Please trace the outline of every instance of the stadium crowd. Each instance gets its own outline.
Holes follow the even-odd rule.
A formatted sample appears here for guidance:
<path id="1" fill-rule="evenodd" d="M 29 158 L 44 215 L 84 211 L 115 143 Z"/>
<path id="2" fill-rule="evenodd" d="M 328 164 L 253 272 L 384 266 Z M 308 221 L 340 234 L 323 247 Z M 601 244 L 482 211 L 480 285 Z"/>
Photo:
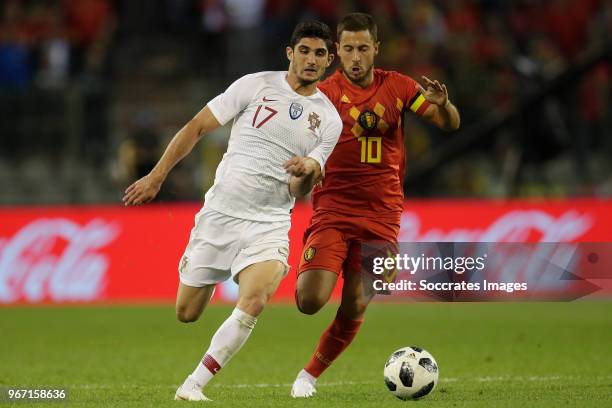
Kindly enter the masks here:
<path id="1" fill-rule="evenodd" d="M 286 61 L 277 44 L 287 38 L 296 20 L 321 19 L 333 27 L 340 16 L 349 11 L 363 11 L 373 14 L 379 22 L 381 45 L 380 66 L 405 72 L 418 80 L 423 74 L 444 81 L 462 114 L 462 132 L 448 136 L 409 119 L 406 127 L 408 167 L 435 152 L 450 139 L 477 136 L 466 152 L 453 154 L 426 176 L 416 177 L 406 190 L 408 196 L 448 196 L 475 197 L 612 195 L 612 152 L 610 34 L 612 30 L 612 3 L 604 0 L 432 0 L 115 0 L 4 0 L 0 9 L 0 183 L 22 193 L 5 197 L 2 202 L 53 202 L 52 191 L 35 187 L 51 173 L 56 180 L 70 179 L 70 173 L 91 174 L 92 195 L 70 183 L 56 198 L 76 202 L 117 200 L 117 188 L 141 174 L 170 131 L 156 125 L 156 109 L 150 101 L 161 79 L 178 82 L 190 77 L 210 93 L 193 97 L 184 108 L 192 108 L 241 75 L 261 70 L 286 69 Z M 136 112 L 129 121 L 118 118 L 120 89 L 133 80 L 135 74 L 149 91 L 132 97 L 150 113 Z M 194 176 L 162 197 L 175 200 L 198 198 L 207 184 L 201 176 Z M 155 58 L 157 47 L 169 49 L 164 59 Z M 203 171 L 216 166 L 217 157 L 210 165 L 202 164 Z"/>

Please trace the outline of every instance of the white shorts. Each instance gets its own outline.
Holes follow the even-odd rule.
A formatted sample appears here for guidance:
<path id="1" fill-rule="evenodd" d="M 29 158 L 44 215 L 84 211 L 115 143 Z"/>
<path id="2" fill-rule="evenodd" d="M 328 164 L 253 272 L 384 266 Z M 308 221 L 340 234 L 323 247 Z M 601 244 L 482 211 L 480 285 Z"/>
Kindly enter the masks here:
<path id="1" fill-rule="evenodd" d="M 285 265 L 285 276 L 289 270 L 288 259 L 289 245 L 288 236 L 290 221 L 274 222 L 262 222 L 232 217 L 204 207 L 195 217 L 195 225 L 191 232 L 190 239 L 185 251 L 179 263 L 179 274 L 181 283 L 194 287 L 200 287 L 225 281 L 232 276 L 236 282 L 238 273 L 250 265 L 264 261 L 277 260 Z"/>

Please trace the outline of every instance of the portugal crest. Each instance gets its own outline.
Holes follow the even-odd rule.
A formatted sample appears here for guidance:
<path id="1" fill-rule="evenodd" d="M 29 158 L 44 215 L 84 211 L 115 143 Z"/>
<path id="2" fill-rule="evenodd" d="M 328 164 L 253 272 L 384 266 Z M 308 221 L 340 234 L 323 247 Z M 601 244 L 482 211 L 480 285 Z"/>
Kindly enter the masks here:
<path id="1" fill-rule="evenodd" d="M 320 126 L 321 122 L 321 121 L 318 114 L 313 112 L 309 114 L 308 120 L 310 124 L 309 128 L 309 130 L 314 131 Z"/>
<path id="2" fill-rule="evenodd" d="M 294 120 L 298 119 L 301 115 L 303 111 L 303 106 L 297 102 L 293 102 L 290 106 L 289 109 L 289 113 L 292 120 Z"/>
<path id="3" fill-rule="evenodd" d="M 368 110 L 364 110 L 366 111 L 361 112 L 358 118 L 358 121 L 362 128 L 366 130 L 372 130 L 376 128 L 378 121 L 378 116 L 373 112 Z"/>
<path id="4" fill-rule="evenodd" d="M 316 253 L 316 248 L 315 248 L 311 246 L 312 247 L 310 247 L 304 251 L 304 259 L 306 262 L 310 262 L 314 257 Z"/>

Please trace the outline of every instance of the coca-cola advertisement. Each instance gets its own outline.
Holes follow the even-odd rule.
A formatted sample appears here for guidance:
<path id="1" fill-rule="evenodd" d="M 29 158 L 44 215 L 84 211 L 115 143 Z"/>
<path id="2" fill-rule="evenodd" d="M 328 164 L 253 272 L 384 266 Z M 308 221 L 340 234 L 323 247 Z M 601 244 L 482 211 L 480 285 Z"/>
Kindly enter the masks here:
<path id="1" fill-rule="evenodd" d="M 176 204 L 126 208 L 120 206 L 4 208 L 0 213 L 0 304 L 92 302 L 174 302 L 178 280 L 178 264 L 188 239 L 195 215 L 201 207 L 197 204 Z M 465 201 L 442 200 L 406 201 L 399 242 L 612 242 L 612 200 L 585 199 L 566 201 Z M 291 271 L 281 284 L 275 296 L 275 301 L 292 301 L 295 287 L 295 270 L 302 253 L 302 236 L 313 211 L 307 203 L 298 203 L 293 213 L 289 260 Z M 216 301 L 234 301 L 237 295 L 237 287 L 231 280 L 219 286 L 215 296 Z M 339 295 L 338 287 L 334 297 Z"/>

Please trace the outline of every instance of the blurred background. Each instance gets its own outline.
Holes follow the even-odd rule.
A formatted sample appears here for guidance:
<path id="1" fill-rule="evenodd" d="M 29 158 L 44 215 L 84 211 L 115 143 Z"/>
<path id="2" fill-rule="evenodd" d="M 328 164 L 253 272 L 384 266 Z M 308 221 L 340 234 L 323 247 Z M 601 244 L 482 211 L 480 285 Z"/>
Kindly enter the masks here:
<path id="1" fill-rule="evenodd" d="M 513 253 L 493 271 L 497 281 L 518 282 L 537 279 L 527 293 L 490 292 L 495 304 L 375 304 L 368 311 L 367 328 L 323 380 L 338 387 L 321 389 L 321 404 L 380 406 L 386 392 L 378 369 L 392 350 L 411 344 L 421 345 L 434 354 L 443 368 L 441 389 L 431 399 L 473 406 L 531 406 L 541 400 L 541 406 L 609 406 L 610 390 L 612 267 L 612 190 L 611 57 L 612 1 L 605 0 L 0 0 L 0 387 L 66 385 L 75 406 L 169 405 L 176 386 L 201 358 L 204 344 L 229 313 L 239 291 L 232 279 L 217 286 L 212 305 L 197 325 L 180 325 L 173 316 L 179 263 L 206 190 L 212 185 L 215 169 L 228 145 L 229 125 L 203 138 L 194 151 L 171 172 L 154 205 L 125 208 L 120 201 L 126 186 L 152 169 L 170 139 L 204 105 L 244 73 L 287 69 L 285 46 L 297 21 L 318 18 L 333 27 L 346 12 L 364 11 L 375 15 L 382 43 L 377 65 L 420 79 L 422 74 L 445 82 L 462 115 L 462 129 L 446 135 L 406 114 L 407 194 L 398 240 L 405 242 L 553 243 Z M 293 378 L 335 312 L 342 288 L 338 284 L 328 307 L 315 317 L 300 315 L 294 306 L 296 270 L 303 253 L 302 238 L 313 211 L 306 201 L 295 204 L 290 234 L 289 275 L 282 281 L 253 338 L 206 394 L 214 400 L 241 406 L 284 406 L 285 384 Z M 557 276 L 560 267 L 541 270 L 542 260 L 575 266 L 581 273 Z M 594 302 L 511 304 L 511 300 L 569 300 L 579 298 Z M 545 252 L 559 242 L 577 244 L 565 252 Z"/>
<path id="2" fill-rule="evenodd" d="M 336 23 L 345 12 L 362 11 L 373 14 L 378 22 L 382 44 L 377 66 L 406 73 L 419 81 L 422 74 L 444 81 L 463 118 L 459 133 L 445 134 L 406 115 L 407 175 L 405 189 L 407 197 L 563 197 L 612 196 L 612 138 L 610 34 L 612 30 L 612 2 L 603 0 L 455 0 L 447 1 L 401 0 L 116 0 L 2 0 L 0 14 L 0 204 L 118 203 L 124 187 L 150 170 L 175 132 L 213 97 L 241 75 L 257 71 L 286 69 L 285 47 L 296 22 L 306 19 L 322 19 L 335 30 Z M 159 195 L 158 201 L 199 201 L 213 182 L 214 171 L 227 145 L 229 126 L 205 137 L 192 155 L 173 171 Z"/>

